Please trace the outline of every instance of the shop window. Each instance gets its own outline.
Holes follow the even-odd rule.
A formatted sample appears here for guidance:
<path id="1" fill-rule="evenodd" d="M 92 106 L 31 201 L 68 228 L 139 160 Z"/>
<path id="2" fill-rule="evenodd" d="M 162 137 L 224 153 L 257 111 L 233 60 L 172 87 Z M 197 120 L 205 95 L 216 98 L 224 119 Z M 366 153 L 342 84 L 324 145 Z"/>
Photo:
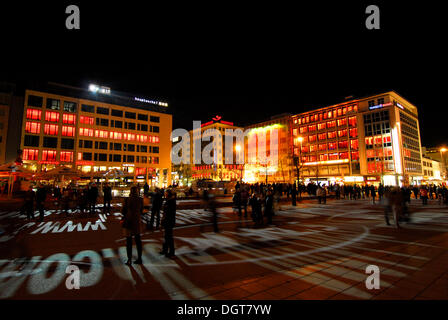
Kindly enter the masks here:
<path id="1" fill-rule="evenodd" d="M 41 123 L 37 122 L 33 122 L 27 121 L 26 124 L 25 128 L 25 132 L 28 133 L 39 134 L 40 132 L 41 127 Z"/>
<path id="2" fill-rule="evenodd" d="M 41 117 L 42 111 L 37 109 L 27 109 L 26 117 L 27 119 L 36 120 L 41 120 Z"/>

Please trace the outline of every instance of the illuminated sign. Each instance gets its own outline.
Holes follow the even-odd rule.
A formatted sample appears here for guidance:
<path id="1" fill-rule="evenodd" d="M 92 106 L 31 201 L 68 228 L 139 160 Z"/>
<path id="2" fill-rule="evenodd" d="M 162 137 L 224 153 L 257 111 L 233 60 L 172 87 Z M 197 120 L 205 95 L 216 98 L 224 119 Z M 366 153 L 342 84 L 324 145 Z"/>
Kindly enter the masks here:
<path id="1" fill-rule="evenodd" d="M 369 110 L 373 110 L 389 106 L 393 105 L 391 104 L 393 103 L 389 102 L 388 103 L 376 105 L 375 106 L 371 106 L 370 105 Z"/>
<path id="2" fill-rule="evenodd" d="M 145 176 L 138 176 L 135 178 L 140 179 L 145 179 Z"/>
<path id="3" fill-rule="evenodd" d="M 95 163 L 91 161 L 77 161 L 76 164 L 79 165 L 94 165 Z"/>
<path id="4" fill-rule="evenodd" d="M 134 100 L 137 101 L 152 104 L 161 106 L 168 107 L 168 103 L 164 102 L 157 101 L 153 100 L 143 99 L 145 98 L 134 97 Z"/>
<path id="5" fill-rule="evenodd" d="M 400 103 L 396 102 L 395 101 L 395 105 L 400 108 L 404 110 L 404 108 Z"/>
<path id="6" fill-rule="evenodd" d="M 99 86 L 95 84 L 90 84 L 89 87 L 89 91 L 96 93 L 98 92 L 102 94 L 110 94 L 111 90 L 109 87 L 101 86 Z"/>
<path id="7" fill-rule="evenodd" d="M 38 161 L 38 163 L 43 164 L 55 164 L 57 165 L 61 162 L 57 161 L 45 161 L 41 160 L 43 161 Z"/>
<path id="8" fill-rule="evenodd" d="M 134 164 L 129 164 L 125 163 L 121 165 L 124 167 L 134 167 Z"/>
<path id="9" fill-rule="evenodd" d="M 230 122 L 222 120 L 222 117 L 218 115 L 216 115 L 216 116 L 212 118 L 212 120 L 207 122 L 203 124 L 201 124 L 201 127 L 207 126 L 215 123 L 219 123 L 228 125 L 232 126 L 235 124 L 232 122 Z"/>

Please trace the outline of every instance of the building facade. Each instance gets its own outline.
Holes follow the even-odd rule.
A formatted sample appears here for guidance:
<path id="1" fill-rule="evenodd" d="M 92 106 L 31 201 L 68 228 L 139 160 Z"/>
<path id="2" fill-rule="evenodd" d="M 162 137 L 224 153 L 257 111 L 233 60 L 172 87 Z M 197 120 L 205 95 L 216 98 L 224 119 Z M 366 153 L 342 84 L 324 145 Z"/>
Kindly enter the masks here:
<path id="1" fill-rule="evenodd" d="M 22 158 L 26 167 L 36 172 L 51 170 L 57 165 L 62 164 L 79 169 L 87 176 L 100 178 L 102 173 L 114 168 L 124 171 L 127 180 L 142 183 L 146 181 L 153 186 L 167 186 L 171 184 L 171 164 L 170 157 L 171 147 L 170 136 L 172 129 L 172 115 L 165 112 L 168 104 L 142 98 L 114 94 L 109 88 L 88 90 L 65 86 L 54 86 L 46 91 L 26 90 L 25 95 L 21 142 Z"/>
<path id="2" fill-rule="evenodd" d="M 377 184 L 381 182 L 386 185 L 417 184 L 422 180 L 422 156 L 417 108 L 394 91 L 384 93 L 359 99 L 355 99 L 327 107 L 295 115 L 292 118 L 293 154 L 298 160 L 301 178 L 305 181 L 318 181 L 324 183 L 335 182 Z"/>

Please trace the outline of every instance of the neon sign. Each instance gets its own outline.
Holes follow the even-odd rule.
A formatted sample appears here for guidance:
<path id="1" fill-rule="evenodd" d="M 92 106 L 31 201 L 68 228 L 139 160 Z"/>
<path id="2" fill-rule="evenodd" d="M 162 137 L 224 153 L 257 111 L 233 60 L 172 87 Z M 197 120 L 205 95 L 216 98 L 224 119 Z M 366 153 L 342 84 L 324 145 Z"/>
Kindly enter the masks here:
<path id="1" fill-rule="evenodd" d="M 168 107 L 168 103 L 164 102 L 157 101 L 153 100 L 143 99 L 145 98 L 134 97 L 134 100 L 137 101 L 152 104 L 161 106 Z"/>
<path id="2" fill-rule="evenodd" d="M 393 105 L 391 104 L 393 103 L 389 102 L 388 103 L 376 105 L 375 106 L 371 106 L 370 105 L 369 110 L 373 110 L 389 106 Z"/>

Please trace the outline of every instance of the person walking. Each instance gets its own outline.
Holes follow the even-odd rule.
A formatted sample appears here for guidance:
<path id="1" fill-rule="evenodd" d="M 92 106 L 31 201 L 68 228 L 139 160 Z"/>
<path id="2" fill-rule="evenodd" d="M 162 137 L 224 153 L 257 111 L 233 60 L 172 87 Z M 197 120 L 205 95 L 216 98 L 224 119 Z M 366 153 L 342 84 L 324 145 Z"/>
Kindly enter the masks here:
<path id="1" fill-rule="evenodd" d="M 422 203 L 423 205 L 427 205 L 428 203 L 428 190 L 424 187 L 423 186 L 420 190 L 420 198 L 422 199 Z"/>
<path id="2" fill-rule="evenodd" d="M 175 251 L 173 233 L 173 229 L 175 225 L 176 205 L 176 198 L 174 194 L 169 188 L 165 193 L 166 200 L 163 206 L 163 212 L 162 225 L 164 229 L 164 241 L 162 250 L 158 253 L 163 254 L 167 257 L 175 257 Z"/>
<path id="3" fill-rule="evenodd" d="M 370 188 L 370 196 L 371 194 L 373 204 L 375 204 L 375 200 L 376 194 L 375 186 L 373 184 Z"/>
<path id="4" fill-rule="evenodd" d="M 39 218 L 40 222 L 42 222 L 44 218 L 44 206 L 47 194 L 46 188 L 44 186 L 40 185 L 36 193 L 36 208 L 39 212 Z"/>
<path id="5" fill-rule="evenodd" d="M 143 211 L 143 199 L 139 197 L 137 186 L 131 187 L 129 198 L 124 199 L 122 211 L 123 217 L 123 224 L 124 232 L 126 239 L 126 250 L 128 259 L 126 263 L 128 265 L 132 265 L 132 237 L 134 237 L 137 250 L 137 259 L 133 262 L 136 264 L 142 264 L 142 244 L 140 235 L 141 231 L 141 218 Z"/>
<path id="6" fill-rule="evenodd" d="M 108 183 L 106 183 L 103 188 L 103 214 L 105 214 L 107 209 L 107 214 L 110 215 L 111 211 L 112 192 L 112 188 L 110 187 Z"/>

